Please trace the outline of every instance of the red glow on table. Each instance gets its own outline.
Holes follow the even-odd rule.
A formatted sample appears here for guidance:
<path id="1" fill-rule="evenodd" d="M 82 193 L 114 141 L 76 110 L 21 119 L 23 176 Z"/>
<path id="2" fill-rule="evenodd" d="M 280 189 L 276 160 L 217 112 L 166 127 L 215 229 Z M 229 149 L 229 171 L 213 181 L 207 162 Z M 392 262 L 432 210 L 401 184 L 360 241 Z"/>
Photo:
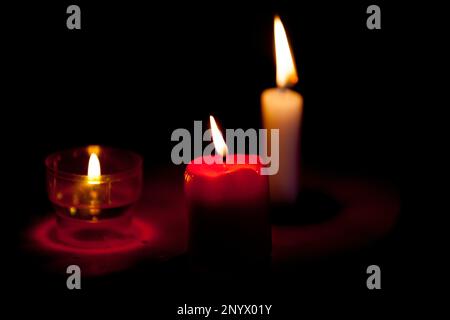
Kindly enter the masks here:
<path id="1" fill-rule="evenodd" d="M 56 235 L 57 224 L 55 218 L 48 218 L 33 226 L 33 227 L 30 231 L 30 238 L 43 250 L 59 252 L 70 253 L 85 255 L 95 255 L 110 254 L 128 252 L 141 248 L 143 243 L 151 241 L 155 237 L 156 232 L 152 226 L 143 220 L 138 219 L 134 219 L 132 223 L 130 237 L 124 240 L 122 244 L 117 245 L 116 240 L 113 246 L 104 245 L 101 247 L 97 247 L 93 244 L 92 247 L 83 247 L 83 248 L 71 246 L 59 240 Z"/>
<path id="2" fill-rule="evenodd" d="M 33 250 L 50 258 L 49 259 L 46 267 L 59 273 L 65 273 L 66 268 L 70 265 L 74 264 L 80 266 L 84 276 L 93 276 L 102 275 L 125 270 L 133 265 L 138 261 L 149 255 L 157 240 L 158 234 L 155 228 L 147 222 L 141 219 L 134 219 L 130 228 L 130 237 L 121 243 L 116 240 L 109 247 L 102 243 L 102 247 L 97 247 L 93 245 L 90 247 L 85 246 L 81 248 L 69 245 L 59 239 L 57 235 L 57 225 L 56 220 L 52 217 L 44 220 L 33 226 L 28 232 L 28 238 L 32 242 Z"/>

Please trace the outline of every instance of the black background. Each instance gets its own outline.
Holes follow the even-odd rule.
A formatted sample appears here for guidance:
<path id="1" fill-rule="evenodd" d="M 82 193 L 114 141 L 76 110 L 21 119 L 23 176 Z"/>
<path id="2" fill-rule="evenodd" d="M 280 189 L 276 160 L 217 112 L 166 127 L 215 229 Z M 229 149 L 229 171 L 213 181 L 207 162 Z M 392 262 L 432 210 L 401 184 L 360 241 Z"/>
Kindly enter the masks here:
<path id="1" fill-rule="evenodd" d="M 424 33 L 419 13 L 424 8 L 411 5 L 376 2 L 382 9 L 382 30 L 366 29 L 366 8 L 373 2 L 279 2 L 246 4 L 235 2 L 198 2 L 164 3 L 117 1 L 22 3 L 4 11 L 6 67 L 3 124 L 4 156 L 8 193 L 3 201 L 6 205 L 3 227 L 7 239 L 8 293 L 15 292 L 50 309 L 55 305 L 73 306 L 72 311 L 94 309 L 106 313 L 124 310 L 126 317 L 143 310 L 145 318 L 165 318 L 175 315 L 175 306 L 186 303 L 274 303 L 277 315 L 302 314 L 302 307 L 318 313 L 355 310 L 355 304 L 374 310 L 386 303 L 396 304 L 395 297 L 408 291 L 416 274 L 410 265 L 425 253 L 416 233 L 419 217 L 405 187 L 415 167 L 412 151 L 418 128 L 425 129 L 426 120 L 416 126 L 413 119 L 422 116 L 421 101 L 417 83 L 427 81 L 416 76 L 424 67 L 419 55 L 430 40 Z M 65 287 L 65 278 L 38 271 L 39 261 L 31 259 L 18 249 L 23 228 L 50 209 L 45 190 L 43 161 L 48 153 L 65 148 L 90 144 L 108 145 L 135 150 L 144 155 L 146 170 L 170 164 L 171 134 L 176 127 L 192 128 L 194 119 L 206 121 L 212 113 L 224 128 L 260 128 L 260 92 L 275 85 L 272 27 L 274 14 L 280 15 L 287 30 L 296 60 L 300 80 L 296 88 L 305 98 L 304 121 L 302 130 L 302 158 L 306 165 L 349 173 L 381 177 L 396 185 L 402 194 L 402 214 L 394 233 L 373 248 L 302 269 L 297 274 L 257 275 L 236 278 L 229 275 L 196 275 L 170 270 L 137 269 L 122 275 L 88 280 L 80 292 L 69 292 Z M 379 264 L 383 270 L 382 291 L 368 291 L 365 286 L 365 268 L 370 264 Z M 82 30 L 66 30 L 66 7 L 71 4 L 79 4 L 82 12 Z"/>

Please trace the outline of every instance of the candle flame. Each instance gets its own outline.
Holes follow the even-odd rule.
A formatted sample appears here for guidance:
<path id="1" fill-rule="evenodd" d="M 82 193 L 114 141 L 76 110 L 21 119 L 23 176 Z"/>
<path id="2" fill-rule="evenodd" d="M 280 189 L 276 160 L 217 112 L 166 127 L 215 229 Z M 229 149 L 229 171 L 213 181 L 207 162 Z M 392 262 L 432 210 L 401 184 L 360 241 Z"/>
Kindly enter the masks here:
<path id="1" fill-rule="evenodd" d="M 216 153 L 222 156 L 223 158 L 228 153 L 228 149 L 221 132 L 219 129 L 213 116 L 210 116 L 210 123 L 213 142 L 215 147 Z"/>
<path id="2" fill-rule="evenodd" d="M 280 18 L 277 15 L 274 20 L 275 53 L 276 59 L 276 81 L 278 87 L 282 88 L 293 85 L 298 82 L 298 77 L 293 57 L 288 41 L 285 30 Z"/>
<path id="3" fill-rule="evenodd" d="M 98 157 L 96 153 L 91 153 L 89 160 L 88 167 L 88 183 L 91 184 L 99 184 L 100 182 L 101 171 L 100 162 Z"/>

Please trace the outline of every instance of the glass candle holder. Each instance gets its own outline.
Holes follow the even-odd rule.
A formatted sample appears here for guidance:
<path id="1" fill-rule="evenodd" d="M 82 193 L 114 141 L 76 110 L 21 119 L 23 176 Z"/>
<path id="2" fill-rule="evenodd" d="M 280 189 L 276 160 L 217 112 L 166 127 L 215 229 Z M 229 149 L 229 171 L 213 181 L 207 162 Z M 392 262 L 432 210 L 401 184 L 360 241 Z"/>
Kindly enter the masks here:
<path id="1" fill-rule="evenodd" d="M 55 208 L 57 216 L 58 235 L 63 241 L 82 246 L 102 240 L 121 239 L 126 233 L 127 228 L 131 223 L 131 215 L 129 209 L 140 197 L 142 186 L 142 157 L 132 152 L 111 148 L 95 146 L 91 146 L 54 153 L 46 158 L 47 176 L 47 188 L 49 197 Z"/>

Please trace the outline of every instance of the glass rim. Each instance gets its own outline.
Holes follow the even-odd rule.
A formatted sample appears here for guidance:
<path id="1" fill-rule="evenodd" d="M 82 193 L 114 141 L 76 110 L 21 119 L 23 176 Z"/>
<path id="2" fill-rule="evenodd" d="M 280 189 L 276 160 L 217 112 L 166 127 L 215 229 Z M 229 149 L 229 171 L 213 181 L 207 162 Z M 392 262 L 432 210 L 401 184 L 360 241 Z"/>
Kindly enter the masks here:
<path id="1" fill-rule="evenodd" d="M 142 156 L 137 153 L 133 151 L 123 149 L 104 146 L 100 146 L 100 150 L 107 150 L 119 152 L 127 154 L 133 158 L 133 163 L 130 167 L 123 170 L 119 170 L 115 172 L 107 174 L 101 174 L 100 179 L 96 184 L 102 184 L 107 183 L 114 181 L 121 180 L 126 177 L 131 177 L 135 175 L 140 174 L 142 168 L 143 160 Z M 84 147 L 78 147 L 66 149 L 59 151 L 54 152 L 48 155 L 45 159 L 45 163 L 47 174 L 49 173 L 60 179 L 75 181 L 85 181 L 89 178 L 87 174 L 82 174 L 70 172 L 66 170 L 55 169 L 53 165 L 53 161 L 56 157 L 61 155 L 67 153 L 79 150 L 86 150 L 88 146 Z"/>

